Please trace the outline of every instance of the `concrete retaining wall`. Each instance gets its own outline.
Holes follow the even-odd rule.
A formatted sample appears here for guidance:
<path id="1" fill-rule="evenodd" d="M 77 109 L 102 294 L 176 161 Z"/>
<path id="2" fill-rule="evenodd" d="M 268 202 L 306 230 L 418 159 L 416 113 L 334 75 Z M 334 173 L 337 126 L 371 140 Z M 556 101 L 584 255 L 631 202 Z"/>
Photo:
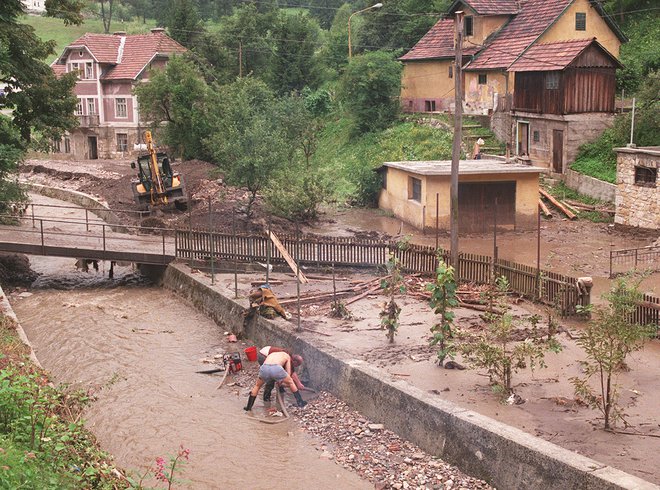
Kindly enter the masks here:
<path id="1" fill-rule="evenodd" d="M 585 175 L 569 169 L 565 172 L 564 181 L 566 186 L 581 193 L 590 197 L 604 201 L 613 202 L 615 201 L 616 193 L 616 185 Z"/>
<path id="2" fill-rule="evenodd" d="M 0 312 L 14 321 L 16 325 L 17 333 L 20 339 L 29 349 L 29 358 L 39 368 L 43 369 L 38 359 L 35 354 L 32 346 L 28 338 L 18 320 L 2 288 L 0 286 Z"/>
<path id="3" fill-rule="evenodd" d="M 44 196 L 69 202 L 82 207 L 95 209 L 90 212 L 110 225 L 111 229 L 116 232 L 129 233 L 128 229 L 122 226 L 115 226 L 122 222 L 118 215 L 113 212 L 109 207 L 90 195 L 78 191 L 47 186 L 40 184 L 25 182 L 21 182 L 21 185 L 25 186 L 31 191 Z"/>
<path id="4" fill-rule="evenodd" d="M 660 487 L 570 451 L 484 416 L 428 394 L 404 381 L 382 380 L 382 372 L 319 339 L 303 339 L 260 317 L 243 326 L 243 307 L 206 286 L 194 276 L 186 273 L 186 267 L 179 264 L 170 264 L 165 275 L 165 286 L 187 299 L 217 322 L 223 329 L 243 334 L 259 345 L 285 345 L 304 356 L 306 360 L 302 376 L 313 380 L 313 386 L 331 392 L 371 419 L 382 423 L 402 437 L 416 444 L 429 453 L 438 456 L 469 474 L 486 480 L 499 489 L 599 489 L 656 489 Z"/>

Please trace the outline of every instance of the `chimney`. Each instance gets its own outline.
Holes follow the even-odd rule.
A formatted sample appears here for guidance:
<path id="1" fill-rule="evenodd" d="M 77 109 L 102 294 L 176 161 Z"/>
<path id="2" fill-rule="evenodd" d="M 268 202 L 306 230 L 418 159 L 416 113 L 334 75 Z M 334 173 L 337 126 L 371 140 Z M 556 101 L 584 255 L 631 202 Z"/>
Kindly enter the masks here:
<path id="1" fill-rule="evenodd" d="M 165 29 L 161 27 L 158 27 L 150 29 L 151 33 L 155 34 L 164 33 L 165 31 Z"/>
<path id="2" fill-rule="evenodd" d="M 126 36 L 126 31 L 117 31 L 113 32 L 114 37 L 115 36 Z"/>

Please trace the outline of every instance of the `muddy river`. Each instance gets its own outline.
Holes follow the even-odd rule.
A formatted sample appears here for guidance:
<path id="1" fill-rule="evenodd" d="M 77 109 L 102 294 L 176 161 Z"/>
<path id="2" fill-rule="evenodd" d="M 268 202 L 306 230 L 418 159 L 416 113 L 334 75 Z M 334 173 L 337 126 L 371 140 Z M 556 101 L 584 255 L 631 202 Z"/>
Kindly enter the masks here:
<path id="1" fill-rule="evenodd" d="M 228 386 L 216 391 L 220 377 L 194 373 L 209 366 L 200 364 L 200 360 L 225 352 L 224 333 L 210 320 L 169 292 L 143 283 L 127 268 L 119 268 L 113 281 L 103 277 L 102 271 L 85 273 L 75 271 L 72 260 L 33 257 L 33 268 L 44 275 L 35 283 L 32 296 L 12 299 L 12 304 L 42 364 L 59 382 L 92 389 L 98 399 L 85 412 L 86 424 L 96 435 L 102 447 L 114 455 L 118 464 L 137 475 L 153 465 L 156 457 L 174 455 L 181 445 L 190 449 L 190 460 L 180 477 L 188 482 L 188 488 L 373 488 L 369 484 L 331 461 L 320 458 L 314 448 L 319 443 L 299 430 L 293 421 L 268 426 L 253 420 L 243 411 L 248 387 Z"/>

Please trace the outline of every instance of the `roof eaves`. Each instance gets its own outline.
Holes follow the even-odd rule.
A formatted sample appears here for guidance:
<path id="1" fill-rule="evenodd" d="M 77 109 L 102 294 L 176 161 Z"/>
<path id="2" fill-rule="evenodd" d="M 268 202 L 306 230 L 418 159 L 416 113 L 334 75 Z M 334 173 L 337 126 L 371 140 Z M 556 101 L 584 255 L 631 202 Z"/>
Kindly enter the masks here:
<path id="1" fill-rule="evenodd" d="M 64 63 L 60 63 L 64 58 L 68 51 L 74 49 L 85 49 L 92 57 L 96 62 L 99 62 L 95 55 L 94 54 L 86 45 L 82 44 L 83 45 L 70 45 L 65 47 L 61 55 L 56 59 L 56 63 L 60 64 Z"/>
<path id="2" fill-rule="evenodd" d="M 547 27 L 531 42 L 528 45 L 505 69 L 507 70 L 531 48 L 531 46 L 535 45 L 538 40 L 561 18 L 568 9 L 576 0 L 571 0 L 559 14 L 555 17 L 553 21 L 549 23 Z"/>
<path id="3" fill-rule="evenodd" d="M 620 61 L 601 44 L 598 41 L 596 37 L 594 37 L 591 42 L 584 47 L 576 56 L 575 58 L 579 57 L 588 47 L 595 43 L 598 48 L 599 48 L 609 57 L 615 62 L 619 69 L 623 68 L 624 66 Z M 573 62 L 568 65 L 570 66 Z"/>
<path id="4" fill-rule="evenodd" d="M 590 3 L 596 10 L 603 19 L 614 32 L 618 39 L 623 43 L 630 41 L 627 36 L 623 33 L 618 25 L 612 18 L 605 10 L 602 6 L 599 1 L 595 0 L 590 0 Z"/>

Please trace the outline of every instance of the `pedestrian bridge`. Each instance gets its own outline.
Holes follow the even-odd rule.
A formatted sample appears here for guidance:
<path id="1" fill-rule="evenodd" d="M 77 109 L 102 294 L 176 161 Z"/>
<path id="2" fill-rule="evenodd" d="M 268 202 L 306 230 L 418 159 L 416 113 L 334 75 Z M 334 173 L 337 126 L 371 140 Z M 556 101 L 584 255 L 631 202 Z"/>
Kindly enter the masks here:
<path id="1" fill-rule="evenodd" d="M 35 255 L 121 262 L 131 262 L 141 264 L 165 265 L 175 259 L 175 239 L 173 230 L 165 228 L 147 228 L 122 224 L 118 226 L 109 224 L 94 215 L 93 210 L 72 206 L 39 205 L 30 207 L 20 216 L 1 215 L 5 224 L 0 225 L 0 251 Z"/>

